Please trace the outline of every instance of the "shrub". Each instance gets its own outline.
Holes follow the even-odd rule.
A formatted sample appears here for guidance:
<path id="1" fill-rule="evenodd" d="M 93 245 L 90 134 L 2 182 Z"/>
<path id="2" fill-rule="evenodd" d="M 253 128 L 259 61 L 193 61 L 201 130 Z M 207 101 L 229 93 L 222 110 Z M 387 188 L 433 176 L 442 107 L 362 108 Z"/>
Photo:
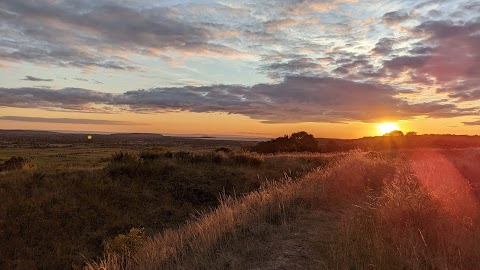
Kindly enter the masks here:
<path id="1" fill-rule="evenodd" d="M 219 152 L 227 153 L 231 153 L 233 151 L 230 149 L 225 147 L 222 147 L 218 148 L 214 151 L 218 153 Z"/>
<path id="2" fill-rule="evenodd" d="M 193 156 L 191 153 L 183 151 L 180 151 L 174 154 L 175 159 L 176 158 L 183 161 L 188 161 L 192 160 Z"/>
<path id="3" fill-rule="evenodd" d="M 231 158 L 236 164 L 245 166 L 260 167 L 263 162 L 264 161 L 260 158 L 252 155 L 244 154 L 237 154 L 231 157 Z"/>
<path id="4" fill-rule="evenodd" d="M 155 152 L 150 150 L 148 150 L 140 152 L 140 159 L 143 161 L 151 161 L 156 160 L 161 158 L 161 154 L 159 152 Z"/>
<path id="5" fill-rule="evenodd" d="M 286 135 L 282 137 L 265 142 L 261 142 L 252 148 L 253 151 L 260 153 L 267 153 L 290 152 L 318 152 L 319 150 L 318 144 L 314 136 L 304 131 L 294 133 L 290 136 Z"/>
<path id="6" fill-rule="evenodd" d="M 118 234 L 115 238 L 108 240 L 104 241 L 104 246 L 105 252 L 111 253 L 115 253 L 121 255 L 126 255 L 134 252 L 138 250 L 142 246 L 143 246 L 147 238 L 145 234 L 145 228 L 133 228 L 126 234 Z"/>
<path id="7" fill-rule="evenodd" d="M 28 163 L 28 160 L 22 157 L 18 157 L 14 156 L 9 159 L 10 160 L 5 161 L 1 167 L 0 166 L 0 171 L 3 170 L 15 170 L 24 168 Z"/>
<path id="8" fill-rule="evenodd" d="M 127 163 L 139 161 L 136 155 L 126 152 L 121 151 L 113 154 L 112 153 L 111 160 L 112 162 L 121 163 Z"/>

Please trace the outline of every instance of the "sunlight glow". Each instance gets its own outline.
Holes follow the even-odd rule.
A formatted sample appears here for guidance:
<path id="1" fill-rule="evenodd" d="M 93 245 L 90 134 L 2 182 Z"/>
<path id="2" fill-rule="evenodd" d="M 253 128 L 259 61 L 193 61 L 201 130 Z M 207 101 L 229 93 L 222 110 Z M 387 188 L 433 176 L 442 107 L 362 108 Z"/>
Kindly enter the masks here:
<path id="1" fill-rule="evenodd" d="M 392 131 L 396 130 L 400 130 L 397 124 L 395 123 L 389 122 L 385 122 L 387 123 L 382 123 L 378 124 L 378 129 L 381 134 L 382 135 L 383 135 Z"/>

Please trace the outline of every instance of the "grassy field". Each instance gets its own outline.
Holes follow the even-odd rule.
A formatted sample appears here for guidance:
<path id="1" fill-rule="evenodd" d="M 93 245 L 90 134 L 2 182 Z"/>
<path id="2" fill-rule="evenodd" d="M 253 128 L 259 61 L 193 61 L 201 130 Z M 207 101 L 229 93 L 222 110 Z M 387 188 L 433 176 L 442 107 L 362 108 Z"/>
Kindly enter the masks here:
<path id="1" fill-rule="evenodd" d="M 0 160 L 5 163 L 13 156 L 22 156 L 28 161 L 19 168 L 0 172 L 0 269 L 253 269 L 274 267 L 317 269 L 480 269 L 480 211 L 478 201 L 480 194 L 480 149 L 428 149 L 367 152 L 357 151 L 329 154 L 283 153 L 263 155 L 246 152 L 239 147 L 217 144 L 198 147 L 198 141 L 195 146 L 185 145 L 140 147 L 134 144 L 110 145 L 68 144 L 43 147 L 20 147 L 1 149 Z M 297 249 L 308 250 L 300 259 L 285 260 L 284 253 L 292 253 Z"/>
<path id="2" fill-rule="evenodd" d="M 129 252 L 120 253 L 108 252 L 102 261 L 90 263 L 87 269 L 262 269 L 259 264 L 268 267 L 278 263 L 278 258 L 270 260 L 271 254 L 283 249 L 271 232 L 285 234 L 289 239 L 300 238 L 291 231 L 308 231 L 300 226 L 308 226 L 309 230 L 320 230 L 322 239 L 304 239 L 312 242 L 310 257 L 302 257 L 281 267 L 285 269 L 294 269 L 300 265 L 310 269 L 480 269 L 480 211 L 478 201 L 478 191 L 480 152 L 479 148 L 460 150 L 423 150 L 375 153 L 353 152 L 325 167 L 315 170 L 297 181 L 272 182 L 242 198 L 224 198 L 221 205 L 214 211 L 206 214 L 176 230 L 168 230 L 154 237 L 142 238 L 139 245 L 132 244 L 138 235 L 132 232 L 123 239 L 129 238 Z M 294 222 L 306 216 L 312 216 L 320 211 L 325 214 L 316 219 L 308 219 L 310 224 Z M 298 243 L 292 247 L 297 249 L 302 243 Z M 264 247 L 272 247 L 267 253 Z"/>
<path id="3" fill-rule="evenodd" d="M 218 145 L 190 148 L 186 146 L 164 147 L 139 147 L 135 145 L 127 145 L 120 147 L 105 145 L 95 147 L 85 144 L 64 146 L 52 145 L 45 148 L 21 147 L 2 149 L 0 159 L 4 162 L 15 156 L 24 157 L 28 162 L 15 170 L 5 170 L 0 173 L 0 243 L 0 269 L 67 269 L 84 267 L 85 261 L 98 260 L 105 251 L 124 252 L 122 235 L 129 235 L 130 231 L 141 239 L 155 235 L 169 228 L 175 228 L 189 220 L 197 218 L 200 214 L 218 206 L 220 196 L 241 197 L 258 189 L 268 181 L 284 179 L 298 179 L 315 168 L 325 165 L 337 155 L 313 154 L 259 155 L 244 152 L 237 148 L 222 148 Z"/>

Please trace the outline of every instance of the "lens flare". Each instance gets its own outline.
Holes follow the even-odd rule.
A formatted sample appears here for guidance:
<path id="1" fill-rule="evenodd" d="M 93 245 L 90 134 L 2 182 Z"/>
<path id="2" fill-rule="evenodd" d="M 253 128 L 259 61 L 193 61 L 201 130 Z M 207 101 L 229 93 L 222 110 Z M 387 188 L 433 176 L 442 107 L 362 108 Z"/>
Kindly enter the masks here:
<path id="1" fill-rule="evenodd" d="M 390 122 L 385 122 L 387 123 L 381 123 L 378 125 L 378 129 L 381 134 L 382 135 L 391 132 L 395 130 L 399 130 L 398 124 Z"/>

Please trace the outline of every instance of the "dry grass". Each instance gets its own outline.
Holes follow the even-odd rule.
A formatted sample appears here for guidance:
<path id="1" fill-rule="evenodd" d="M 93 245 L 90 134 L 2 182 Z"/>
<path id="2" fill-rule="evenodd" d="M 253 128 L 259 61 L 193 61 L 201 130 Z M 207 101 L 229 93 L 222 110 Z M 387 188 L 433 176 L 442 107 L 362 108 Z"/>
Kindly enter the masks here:
<path id="1" fill-rule="evenodd" d="M 123 250 L 122 245 L 141 246 L 134 243 L 142 237 L 132 235 L 131 228 L 142 229 L 146 235 L 151 236 L 168 228 L 176 228 L 198 213 L 219 205 L 217 197 L 221 194 L 241 196 L 259 188 L 266 179 L 299 178 L 318 166 L 325 166 L 331 158 L 320 155 L 281 157 L 260 156 L 237 151 L 228 152 L 198 151 L 187 152 L 180 149 L 169 151 L 162 149 L 151 149 L 114 155 L 100 163 L 97 154 L 92 154 L 91 161 L 101 164 L 101 168 L 85 166 L 82 158 L 74 167 L 66 169 L 57 157 L 48 168 L 33 162 L 33 167 L 0 172 L 0 249 L 0 269 L 58 269 L 83 268 L 85 262 L 100 258 L 105 250 Z M 104 150 L 96 148 L 91 148 L 96 153 Z M 30 161 L 32 157 L 25 156 Z"/>
<path id="2" fill-rule="evenodd" d="M 325 269 L 480 269 L 480 224 L 478 203 L 469 180 L 461 171 L 470 171 L 477 166 L 476 160 L 466 161 L 466 157 L 478 157 L 475 149 L 451 155 L 431 151 L 385 154 L 352 152 L 325 168 L 316 170 L 298 181 L 270 182 L 263 188 L 240 199 L 225 198 L 217 209 L 200 217 L 177 230 L 170 230 L 148 240 L 146 245 L 126 256 L 107 253 L 102 261 L 90 263 L 85 269 L 148 269 L 243 269 L 242 260 L 232 256 L 249 256 L 241 252 L 236 254 L 230 251 L 244 249 L 251 253 L 256 250 L 247 243 L 262 243 L 244 239 L 246 230 L 253 233 L 245 237 L 256 238 L 272 229 L 272 224 L 289 224 L 296 215 L 306 209 L 314 210 L 337 211 L 335 218 L 322 224 L 331 231 L 321 235 L 330 235 L 321 246 L 315 247 Z M 261 247 L 257 247 L 258 253 L 265 252 Z M 234 263 L 225 264 L 226 260 Z M 265 241 L 271 240 L 267 235 Z"/>
<path id="3" fill-rule="evenodd" d="M 364 154 L 359 152 L 352 152 L 351 154 L 325 169 L 319 169 L 308 175 L 300 181 L 269 182 L 261 190 L 251 193 L 240 199 L 230 198 L 225 198 L 217 209 L 188 224 L 177 230 L 169 230 L 151 239 L 140 249 L 129 256 L 122 257 L 114 254 L 107 254 L 101 262 L 88 264 L 87 269 L 200 269 L 202 265 L 206 268 L 215 268 L 208 260 L 212 251 L 221 249 L 222 244 L 235 237 L 236 233 L 247 227 L 254 227 L 264 223 L 283 223 L 295 212 L 298 206 L 324 206 L 356 195 L 363 192 L 372 180 L 365 176 L 379 163 L 385 163 L 385 161 L 366 158 Z M 331 192 L 342 189 L 342 194 Z"/>
<path id="4" fill-rule="evenodd" d="M 471 197 L 471 189 L 465 181 L 444 157 L 433 151 L 413 152 L 408 159 L 398 164 L 396 174 L 392 181 L 386 183 L 379 196 L 374 197 L 344 216 L 337 235 L 337 240 L 330 248 L 330 266 L 334 269 L 480 269 L 480 225 L 478 217 L 478 201 Z M 468 166 L 477 166 L 472 161 Z"/>

